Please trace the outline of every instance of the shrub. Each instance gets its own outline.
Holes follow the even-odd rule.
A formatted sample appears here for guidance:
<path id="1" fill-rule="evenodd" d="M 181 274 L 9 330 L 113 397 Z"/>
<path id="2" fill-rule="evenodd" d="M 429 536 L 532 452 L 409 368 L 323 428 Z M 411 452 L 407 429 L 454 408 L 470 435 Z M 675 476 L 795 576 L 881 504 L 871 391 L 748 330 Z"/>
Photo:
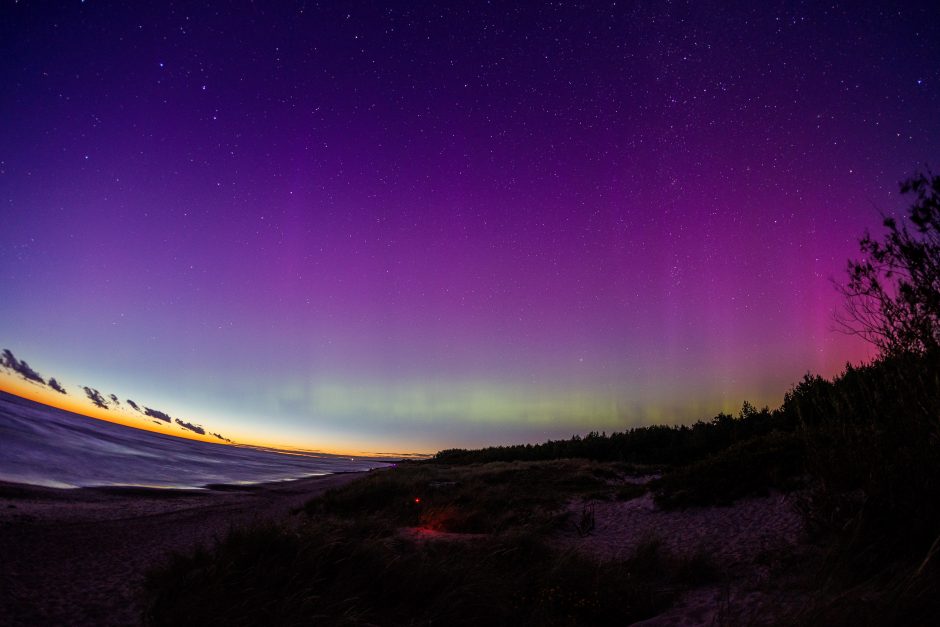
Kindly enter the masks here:
<path id="1" fill-rule="evenodd" d="M 643 554 L 628 560 L 602 562 L 552 546 L 533 533 L 505 533 L 474 540 L 413 542 L 359 522 L 319 519 L 297 532 L 278 527 L 260 527 L 234 533 L 212 549 L 178 558 L 148 578 L 149 602 L 145 621 L 152 625 L 289 625 L 312 624 L 349 625 L 623 625 L 657 614 L 673 600 L 678 583 L 701 574 L 702 564 L 674 560 L 663 554 Z"/>
<path id="2" fill-rule="evenodd" d="M 543 527 L 554 525 L 557 513 L 570 498 L 606 496 L 615 489 L 607 484 L 611 470 L 593 462 L 566 460 L 547 462 L 520 462 L 473 465 L 457 468 L 436 464 L 406 464 L 387 472 L 374 472 L 360 480 L 326 494 L 306 507 L 307 513 L 314 516 L 382 514 L 383 519 L 393 526 L 425 526 L 439 531 L 477 533 L 493 533 L 520 526 Z"/>
<path id="3" fill-rule="evenodd" d="M 801 485 L 803 470 L 803 445 L 801 439 L 794 433 L 775 432 L 766 435 L 739 442 L 701 461 L 671 470 L 650 484 L 656 503 L 663 508 L 670 509 L 692 506 L 717 505 L 729 505 L 739 498 L 766 494 L 770 489 L 789 490 Z"/>

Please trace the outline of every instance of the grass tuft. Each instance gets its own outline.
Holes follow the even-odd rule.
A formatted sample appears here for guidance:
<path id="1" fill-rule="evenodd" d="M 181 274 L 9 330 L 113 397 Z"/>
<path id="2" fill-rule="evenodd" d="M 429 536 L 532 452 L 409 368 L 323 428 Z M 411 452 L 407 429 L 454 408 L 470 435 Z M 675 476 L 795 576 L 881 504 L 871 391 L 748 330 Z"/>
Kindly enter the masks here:
<path id="1" fill-rule="evenodd" d="M 764 496 L 771 490 L 789 491 L 802 485 L 803 464 L 803 441 L 797 434 L 785 432 L 774 432 L 733 444 L 722 451 L 697 462 L 667 471 L 662 477 L 651 482 L 655 503 L 666 510 L 693 506 L 730 505 L 737 499 L 752 496 Z"/>
<path id="2" fill-rule="evenodd" d="M 563 460 L 546 463 L 501 463 L 452 468 L 410 463 L 388 471 L 378 471 L 310 502 L 306 507 L 307 521 L 297 530 L 271 525 L 235 532 L 212 548 L 176 558 L 168 566 L 149 575 L 148 625 L 253 625 L 257 624 L 402 625 L 621 625 L 653 616 L 669 605 L 700 565 L 673 558 L 657 547 L 643 547 L 629 559 L 603 562 L 553 544 L 550 533 L 563 522 L 566 503 L 578 497 L 590 503 L 589 495 L 599 490 L 615 491 L 620 473 L 591 462 Z M 434 539 L 434 531 L 476 534 L 465 539 Z M 400 528 L 414 526 L 427 530 L 431 539 L 411 537 Z"/>

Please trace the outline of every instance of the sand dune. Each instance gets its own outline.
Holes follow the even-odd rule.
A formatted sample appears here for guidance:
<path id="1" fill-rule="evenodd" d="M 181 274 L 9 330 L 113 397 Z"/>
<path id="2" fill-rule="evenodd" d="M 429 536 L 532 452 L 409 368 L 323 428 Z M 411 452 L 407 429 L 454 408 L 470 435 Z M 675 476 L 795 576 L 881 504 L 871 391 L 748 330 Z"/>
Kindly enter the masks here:
<path id="1" fill-rule="evenodd" d="M 655 540 L 670 554 L 678 556 L 703 555 L 717 570 L 715 579 L 686 592 L 677 604 L 662 614 L 641 623 L 645 627 L 675 626 L 698 627 L 724 623 L 757 625 L 777 623 L 781 616 L 798 608 L 806 597 L 805 582 L 797 582 L 779 572 L 783 563 L 801 559 L 814 550 L 805 537 L 802 520 L 789 496 L 777 493 L 766 496 L 740 499 L 731 506 L 694 507 L 682 510 L 666 511 L 656 506 L 650 493 L 626 502 L 609 501 L 594 503 L 595 528 L 583 538 L 569 532 L 562 540 L 576 548 L 603 558 L 627 558 L 642 543 Z M 583 504 L 571 503 L 572 514 L 577 516 Z"/>

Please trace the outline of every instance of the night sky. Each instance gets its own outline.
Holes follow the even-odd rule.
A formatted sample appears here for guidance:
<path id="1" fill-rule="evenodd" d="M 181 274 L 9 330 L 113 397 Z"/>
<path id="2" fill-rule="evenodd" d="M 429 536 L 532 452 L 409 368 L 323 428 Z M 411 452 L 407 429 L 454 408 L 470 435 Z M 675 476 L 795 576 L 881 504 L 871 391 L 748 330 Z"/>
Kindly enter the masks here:
<path id="1" fill-rule="evenodd" d="M 807 370 L 828 375 L 874 354 L 862 341 L 833 331 L 834 288 L 866 227 L 878 232 L 880 213 L 902 213 L 898 182 L 940 158 L 940 20 L 935 2 L 900 3 L 901 9 L 824 3 L 468 3 L 460 7 L 426 3 L 149 3 L 92 1 L 3 3 L 0 12 L 0 343 L 68 392 L 54 393 L 6 371 L 0 386 L 101 417 L 144 423 L 123 405 L 97 411 L 79 385 L 128 398 L 241 441 L 343 451 L 399 452 L 529 441 L 643 424 L 689 422 L 751 403 L 775 406 Z"/>

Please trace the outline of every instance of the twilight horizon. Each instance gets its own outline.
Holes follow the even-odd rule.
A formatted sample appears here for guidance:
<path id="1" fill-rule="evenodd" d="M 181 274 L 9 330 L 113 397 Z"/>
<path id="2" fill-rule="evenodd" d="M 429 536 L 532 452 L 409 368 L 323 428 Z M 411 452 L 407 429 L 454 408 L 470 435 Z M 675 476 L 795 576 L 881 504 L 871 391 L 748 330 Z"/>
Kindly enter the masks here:
<path id="1" fill-rule="evenodd" d="M 0 367 L 0 390 L 93 417 L 193 439 L 352 454 L 403 454 L 526 442 L 654 424 L 682 424 L 740 410 L 743 402 L 774 407 L 806 372 L 828 376 L 874 357 L 874 348 L 834 328 L 841 297 L 835 288 L 866 229 L 878 234 L 883 216 L 904 212 L 898 184 L 935 155 L 940 135 L 940 44 L 927 2 L 900 9 L 779 6 L 772 10 L 737 1 L 712 12 L 696 6 L 551 6 L 382 8 L 365 3 L 343 8 L 289 2 L 273 7 L 133 7 L 114 2 L 75 2 L 54 6 L 18 2 L 1 7 L 0 114 L 7 123 L 0 137 L 0 346 L 16 358 Z"/>

